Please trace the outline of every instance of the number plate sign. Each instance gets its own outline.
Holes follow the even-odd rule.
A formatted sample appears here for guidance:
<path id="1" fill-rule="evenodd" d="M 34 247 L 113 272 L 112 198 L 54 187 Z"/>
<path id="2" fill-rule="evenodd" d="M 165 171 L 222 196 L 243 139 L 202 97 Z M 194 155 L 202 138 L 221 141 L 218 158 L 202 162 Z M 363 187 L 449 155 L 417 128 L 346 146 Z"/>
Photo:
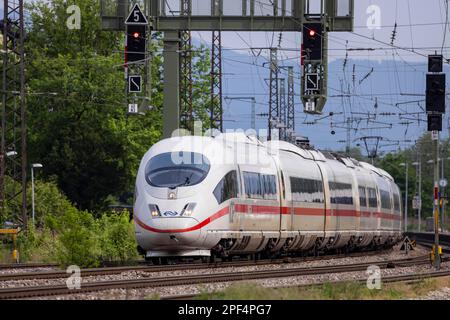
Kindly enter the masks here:
<path id="1" fill-rule="evenodd" d="M 136 3 L 130 13 L 125 22 L 125 24 L 130 25 L 148 25 L 148 21 L 144 14 L 143 13 L 139 5 L 137 4 Z"/>

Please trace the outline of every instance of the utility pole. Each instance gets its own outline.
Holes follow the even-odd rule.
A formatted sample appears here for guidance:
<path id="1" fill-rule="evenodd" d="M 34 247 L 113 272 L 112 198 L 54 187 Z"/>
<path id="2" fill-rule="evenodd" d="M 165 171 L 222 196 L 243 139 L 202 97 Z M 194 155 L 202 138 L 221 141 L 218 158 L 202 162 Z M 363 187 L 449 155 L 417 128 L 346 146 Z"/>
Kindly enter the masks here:
<path id="1" fill-rule="evenodd" d="M 269 109 L 268 128 L 269 126 L 268 140 L 272 140 L 274 134 L 276 129 L 276 123 L 279 117 L 279 80 L 278 59 L 277 48 L 270 48 L 270 68 L 269 91 Z"/>
<path id="2" fill-rule="evenodd" d="M 439 251 L 439 131 L 437 131 L 433 134 L 435 135 L 434 140 L 435 155 L 434 158 L 434 200 L 433 207 L 434 217 L 435 231 L 434 252 L 434 265 L 436 270 L 440 270 L 440 264 L 441 264 Z"/>
<path id="3" fill-rule="evenodd" d="M 286 96 L 286 92 L 285 79 L 283 78 L 279 78 L 280 83 L 279 84 L 279 106 L 280 112 L 279 119 L 280 123 L 284 124 L 285 126 L 287 123 L 287 111 Z M 280 129 L 280 140 L 286 140 L 286 133 L 287 127 L 285 128 Z"/>
<path id="4" fill-rule="evenodd" d="M 352 118 L 348 117 L 346 123 L 347 121 L 347 137 L 346 148 L 346 152 L 347 156 L 350 156 L 351 142 L 351 134 Z"/>
<path id="5" fill-rule="evenodd" d="M 192 53 L 191 32 L 188 30 L 181 30 L 180 33 L 180 114 L 181 118 L 180 125 L 185 129 L 193 133 L 193 96 L 192 73 Z M 191 0 L 181 0 L 180 7 L 181 5 L 181 16 L 191 16 Z"/>
<path id="6" fill-rule="evenodd" d="M 292 66 L 288 66 L 290 67 L 287 67 L 288 71 L 288 93 L 287 114 L 287 123 L 286 123 L 288 131 L 294 135 L 295 131 L 295 96 L 294 75 L 294 69 Z M 292 142 L 295 136 L 292 136 L 288 137 Z"/>
<path id="7" fill-rule="evenodd" d="M 446 75 L 443 71 L 443 56 L 435 54 L 428 57 L 428 72 L 426 76 L 426 105 L 428 129 L 431 134 L 434 146 L 434 200 L 433 205 L 435 237 L 435 241 L 433 249 L 434 257 L 434 267 L 439 271 L 441 262 L 440 255 L 441 249 L 439 245 L 439 216 L 440 206 L 439 202 L 440 198 L 439 187 L 439 134 L 442 129 L 442 120 L 446 107 Z"/>
<path id="8" fill-rule="evenodd" d="M 445 194 L 446 186 L 442 186 L 441 185 L 442 189 L 440 193 L 440 201 L 442 201 L 442 207 L 441 205 L 442 210 L 441 215 L 441 223 L 442 229 L 444 229 L 445 223 Z M 445 153 L 442 147 L 441 166 L 441 176 L 440 178 L 441 182 L 445 182 L 445 174 L 444 169 L 445 169 L 444 165 L 445 161 L 444 155 L 445 157 Z"/>
<path id="9" fill-rule="evenodd" d="M 404 231 L 407 232 L 408 214 L 408 175 L 409 163 L 407 162 L 403 163 L 401 163 L 400 166 L 404 166 L 405 168 L 405 199 L 404 206 L 405 210 L 404 223 Z"/>
<path id="10" fill-rule="evenodd" d="M 212 31 L 212 45 L 211 68 L 211 101 L 210 114 L 211 128 L 215 128 L 222 132 L 223 130 L 223 117 L 222 94 L 222 56 L 221 35 L 221 31 Z"/>
<path id="11" fill-rule="evenodd" d="M 420 157 L 418 166 L 419 168 L 418 172 L 419 176 L 419 194 L 420 204 L 418 210 L 418 223 L 419 223 L 418 227 L 418 231 L 420 234 L 421 230 L 421 218 L 422 200 L 422 162 Z"/>
<path id="12" fill-rule="evenodd" d="M 22 224 L 25 229 L 28 223 L 26 190 L 27 184 L 27 152 L 26 129 L 25 62 L 25 54 L 24 43 L 25 39 L 24 22 L 24 5 L 23 0 L 3 0 L 3 7 L 2 30 L 3 40 L 2 72 L 1 142 L 0 165 L 0 194 L 1 218 L 6 218 L 7 208 L 20 207 L 20 213 L 14 212 L 14 219 L 21 219 Z M 6 175 L 13 181 L 12 186 L 6 189 Z"/>

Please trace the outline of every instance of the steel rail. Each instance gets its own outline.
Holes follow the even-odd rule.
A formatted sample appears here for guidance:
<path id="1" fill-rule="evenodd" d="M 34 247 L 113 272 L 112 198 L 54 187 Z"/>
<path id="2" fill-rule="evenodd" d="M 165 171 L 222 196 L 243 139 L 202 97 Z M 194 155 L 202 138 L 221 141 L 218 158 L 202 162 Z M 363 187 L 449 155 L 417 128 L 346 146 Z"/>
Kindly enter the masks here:
<path id="1" fill-rule="evenodd" d="M 0 264 L 0 270 L 9 269 L 17 269 L 36 268 L 42 268 L 59 267 L 59 265 L 54 263 L 15 263 L 11 264 Z"/>
<path id="2" fill-rule="evenodd" d="M 376 263 L 381 269 L 417 265 L 421 265 L 429 263 L 428 257 L 423 257 L 386 261 L 361 263 L 346 265 L 341 265 L 310 267 L 280 269 L 278 270 L 267 270 L 205 274 L 193 274 L 182 276 L 175 276 L 143 279 L 114 280 L 83 283 L 80 289 L 72 290 L 68 289 L 66 285 L 56 285 L 29 287 L 17 287 L 0 289 L 0 299 L 13 299 L 57 295 L 73 294 L 122 288 L 127 289 L 135 288 L 158 287 L 199 284 L 206 283 L 236 281 L 275 278 L 306 275 L 315 275 L 320 274 L 365 271 L 367 267 Z"/>
<path id="3" fill-rule="evenodd" d="M 259 265 L 282 264 L 287 264 L 305 262 L 311 261 L 328 260 L 339 258 L 369 256 L 380 254 L 380 252 L 372 251 L 374 252 L 360 252 L 347 255 L 329 255 L 317 257 L 289 258 L 256 260 L 250 260 L 229 262 L 203 263 L 188 264 L 186 263 L 174 265 L 146 265 L 114 267 L 93 268 L 85 269 L 81 269 L 81 276 L 112 275 L 130 271 L 160 272 L 165 271 L 176 271 L 190 269 L 210 269 L 232 267 L 241 267 Z M 51 270 L 49 271 L 44 271 L 21 273 L 13 273 L 0 274 L 0 281 L 22 280 L 33 279 L 55 279 L 69 277 L 65 270 Z"/>
<path id="4" fill-rule="evenodd" d="M 426 279 L 442 277 L 446 277 L 450 276 L 450 270 L 445 270 L 441 271 L 434 271 L 426 273 L 413 274 L 399 275 L 386 276 L 382 277 L 382 282 L 385 283 L 413 282 L 420 281 Z M 293 288 L 307 288 L 318 287 L 322 286 L 326 284 L 340 284 L 345 283 L 350 281 L 347 280 L 343 280 L 339 281 L 328 281 L 318 282 L 307 284 L 303 284 L 294 286 L 290 286 L 270 287 L 276 290 L 280 289 Z M 164 296 L 159 299 L 161 300 L 188 300 L 193 299 L 200 296 L 199 294 L 186 294 L 184 295 L 180 295 Z M 359 278 L 361 279 L 352 280 L 352 282 L 363 284 L 367 282 L 367 278 Z"/>

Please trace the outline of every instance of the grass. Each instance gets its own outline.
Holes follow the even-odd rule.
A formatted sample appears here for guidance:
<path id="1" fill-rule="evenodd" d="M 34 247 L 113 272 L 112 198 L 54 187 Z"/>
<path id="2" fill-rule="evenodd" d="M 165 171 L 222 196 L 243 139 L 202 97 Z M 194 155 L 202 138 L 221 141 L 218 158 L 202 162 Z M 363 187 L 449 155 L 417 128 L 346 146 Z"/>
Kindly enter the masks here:
<path id="1" fill-rule="evenodd" d="M 336 284 L 328 283 L 317 287 L 303 288 L 296 287 L 275 289 L 262 287 L 254 283 L 248 282 L 235 283 L 223 291 L 217 291 L 209 294 L 204 288 L 197 299 L 202 300 L 397 300 L 415 298 L 426 295 L 428 292 L 436 290 L 443 287 L 450 287 L 450 278 L 443 278 L 428 280 L 424 280 L 410 284 L 402 283 L 390 284 L 382 285 L 381 290 L 369 290 L 365 285 L 353 282 L 347 282 Z"/>
<path id="2" fill-rule="evenodd" d="M 0 263 L 12 263 L 12 249 L 10 245 L 8 244 L 3 244 L 1 241 L 0 243 Z"/>

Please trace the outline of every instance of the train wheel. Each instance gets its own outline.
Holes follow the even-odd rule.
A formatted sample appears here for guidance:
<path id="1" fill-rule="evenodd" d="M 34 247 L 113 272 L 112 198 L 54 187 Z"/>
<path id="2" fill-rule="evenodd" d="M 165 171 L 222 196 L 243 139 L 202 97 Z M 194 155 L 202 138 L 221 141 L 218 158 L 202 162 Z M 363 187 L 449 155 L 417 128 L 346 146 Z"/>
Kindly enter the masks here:
<path id="1" fill-rule="evenodd" d="M 155 265 L 160 265 L 161 263 L 160 258 L 151 258 L 151 260 L 154 266 Z"/>

